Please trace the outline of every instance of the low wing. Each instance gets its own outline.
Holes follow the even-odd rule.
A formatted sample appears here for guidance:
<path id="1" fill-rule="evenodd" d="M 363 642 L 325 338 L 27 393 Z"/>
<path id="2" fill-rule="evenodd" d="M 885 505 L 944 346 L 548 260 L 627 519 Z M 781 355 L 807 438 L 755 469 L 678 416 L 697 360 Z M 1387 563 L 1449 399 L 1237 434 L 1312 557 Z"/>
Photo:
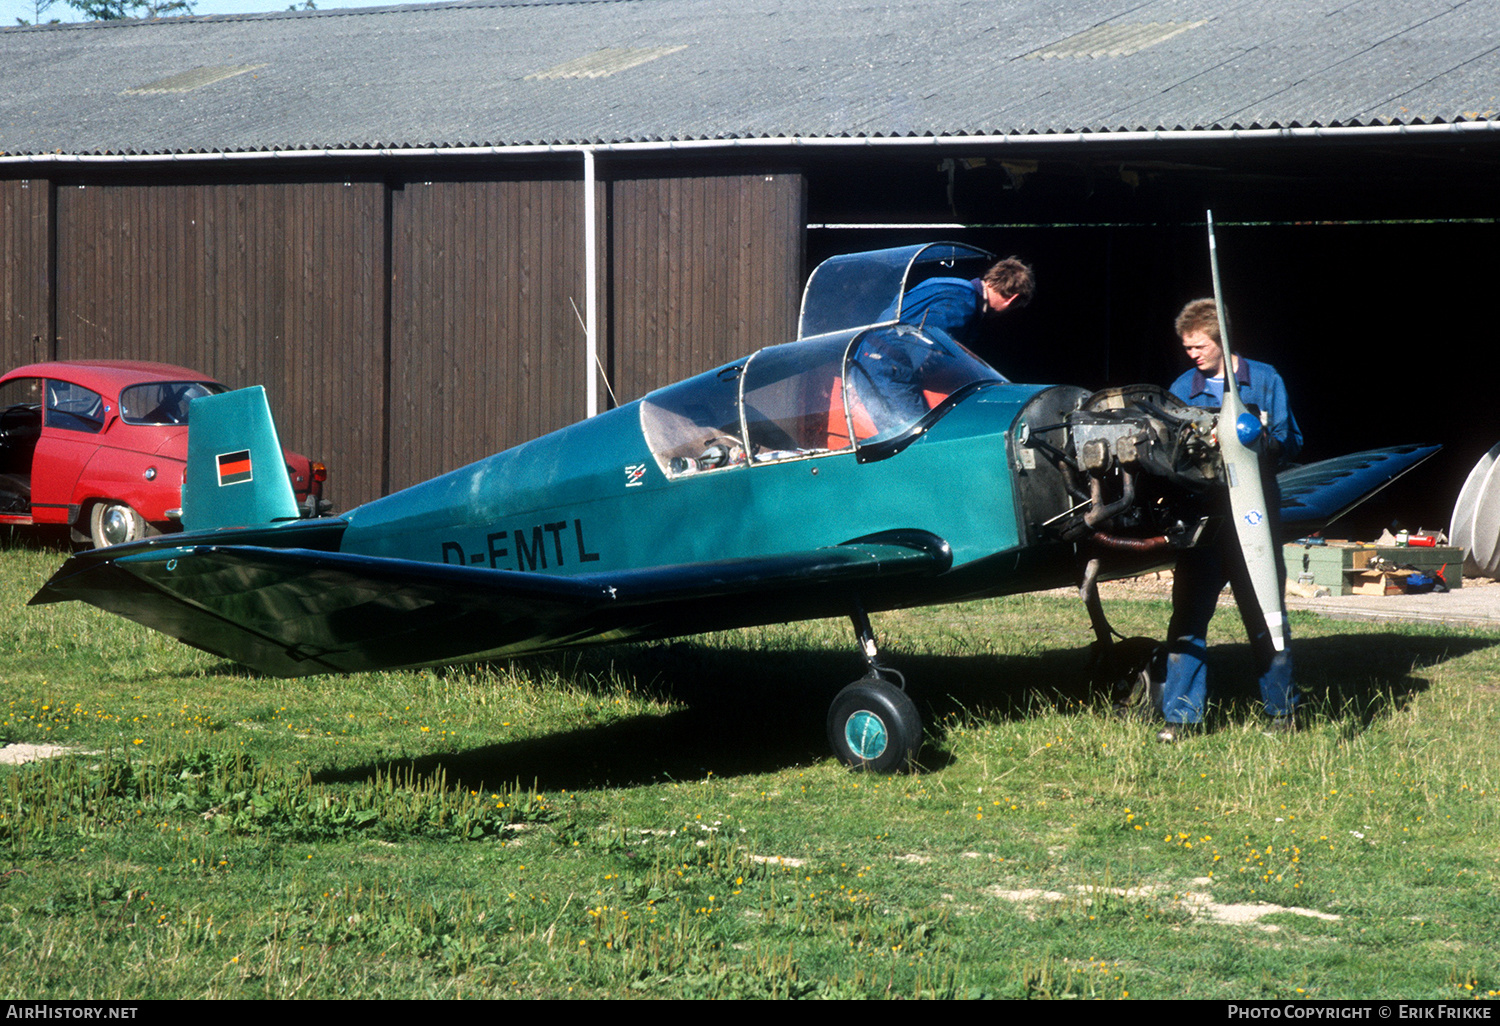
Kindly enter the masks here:
<path id="1" fill-rule="evenodd" d="M 1281 493 L 1281 518 L 1284 524 L 1296 526 L 1299 531 L 1311 531 L 1330 523 L 1436 453 L 1441 447 L 1434 445 L 1405 445 L 1356 453 L 1294 468 L 1280 473 L 1277 480 Z"/>
<path id="2" fill-rule="evenodd" d="M 673 636 L 743 625 L 846 612 L 850 589 L 944 571 L 951 563 L 951 552 L 941 538 L 915 531 L 883 534 L 805 553 L 570 577 L 369 557 L 307 548 L 280 548 L 259 544 L 143 544 L 74 556 L 32 599 L 32 604 L 80 599 L 201 648 L 276 676 L 417 666 L 536 652 L 577 643 Z M 267 541 L 264 531 L 248 540 Z"/>

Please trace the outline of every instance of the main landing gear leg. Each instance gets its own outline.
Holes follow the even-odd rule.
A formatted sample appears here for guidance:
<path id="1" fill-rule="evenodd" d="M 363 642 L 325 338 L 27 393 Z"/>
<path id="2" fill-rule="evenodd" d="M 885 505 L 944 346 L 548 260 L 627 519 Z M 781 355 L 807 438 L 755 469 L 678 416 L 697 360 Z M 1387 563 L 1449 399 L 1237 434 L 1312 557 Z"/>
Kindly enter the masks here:
<path id="1" fill-rule="evenodd" d="M 1160 712 L 1162 675 L 1157 666 L 1157 657 L 1163 646 L 1154 639 L 1145 637 L 1123 638 L 1110 625 L 1104 612 L 1098 588 L 1099 557 L 1088 559 L 1083 572 L 1079 592 L 1085 604 L 1096 638 L 1090 652 L 1090 677 L 1095 686 L 1108 686 L 1111 690 L 1114 715 L 1122 718 L 1134 715 L 1150 717 Z"/>
<path id="2" fill-rule="evenodd" d="M 916 706 L 903 689 L 904 681 L 899 673 L 880 664 L 877 644 L 868 616 L 860 603 L 856 602 L 851 617 L 867 672 L 866 676 L 841 690 L 831 705 L 827 723 L 829 742 L 838 757 L 854 770 L 890 773 L 913 761 L 922 740 L 922 725 Z"/>

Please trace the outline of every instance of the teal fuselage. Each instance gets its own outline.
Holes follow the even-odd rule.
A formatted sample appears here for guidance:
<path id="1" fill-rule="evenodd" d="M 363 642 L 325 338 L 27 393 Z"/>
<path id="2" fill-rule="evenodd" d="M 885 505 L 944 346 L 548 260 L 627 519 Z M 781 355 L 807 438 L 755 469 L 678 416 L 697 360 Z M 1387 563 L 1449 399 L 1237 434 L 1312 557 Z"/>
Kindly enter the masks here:
<path id="1" fill-rule="evenodd" d="M 651 450 L 643 416 L 652 409 L 667 423 L 662 392 L 358 508 L 339 518 L 199 531 L 76 556 L 33 598 L 34 603 L 81 599 L 257 669 L 280 675 L 402 667 L 527 654 L 581 644 L 676 637 L 723 629 L 815 618 L 937 603 L 1067 584 L 1075 573 L 1073 544 L 1039 536 L 1038 523 L 1069 507 L 1056 470 L 1016 445 L 1019 422 L 1046 432 L 1081 390 L 980 381 L 950 395 L 902 432 L 836 447 L 827 410 L 777 422 L 804 431 L 800 449 L 758 446 L 751 462 L 708 469 L 707 452 L 717 447 L 697 429 L 671 444 L 693 451 L 706 444 L 704 461 Z M 765 420 L 743 427 L 754 404 L 740 399 L 741 432 L 773 437 Z"/>
<path id="2" fill-rule="evenodd" d="M 800 553 L 903 528 L 928 532 L 946 541 L 952 550 L 952 582 L 963 593 L 1023 590 L 1036 582 L 1014 579 L 1016 560 L 1007 561 L 1008 573 L 984 589 L 965 568 L 1000 555 L 1021 553 L 1026 531 L 1019 515 L 1009 434 L 1023 406 L 1044 387 L 991 383 L 963 399 L 903 450 L 887 458 L 861 464 L 853 449 L 772 463 L 747 464 L 670 479 L 663 474 L 643 438 L 638 401 L 350 511 L 339 551 L 358 555 L 564 575 L 591 574 Z"/>

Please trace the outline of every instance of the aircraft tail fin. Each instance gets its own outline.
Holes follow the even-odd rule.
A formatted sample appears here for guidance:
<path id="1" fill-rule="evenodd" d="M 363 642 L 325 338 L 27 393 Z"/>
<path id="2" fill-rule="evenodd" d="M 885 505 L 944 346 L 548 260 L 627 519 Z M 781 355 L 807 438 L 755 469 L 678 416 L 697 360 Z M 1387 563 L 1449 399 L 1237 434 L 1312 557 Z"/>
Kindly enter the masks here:
<path id="1" fill-rule="evenodd" d="M 189 407 L 188 459 L 182 492 L 182 524 L 189 531 L 252 526 L 299 518 L 299 509 L 286 471 L 284 455 L 262 386 L 253 387 L 195 399 Z"/>

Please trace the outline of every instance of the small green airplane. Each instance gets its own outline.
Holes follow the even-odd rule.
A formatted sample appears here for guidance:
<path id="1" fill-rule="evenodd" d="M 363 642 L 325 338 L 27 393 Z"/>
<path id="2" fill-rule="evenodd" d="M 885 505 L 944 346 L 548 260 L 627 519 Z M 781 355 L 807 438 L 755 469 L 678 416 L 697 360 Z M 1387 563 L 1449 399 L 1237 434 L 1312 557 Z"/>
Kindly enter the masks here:
<path id="1" fill-rule="evenodd" d="M 1088 390 L 1012 383 L 943 332 L 900 321 L 900 299 L 911 286 L 931 276 L 974 277 L 994 256 L 960 243 L 937 243 L 834 257 L 816 268 L 805 290 L 798 341 L 770 348 L 331 519 L 298 520 L 264 393 L 253 389 L 193 401 L 182 520 L 187 532 L 73 555 L 31 601 L 83 600 L 270 675 L 285 676 L 419 666 L 514 656 L 576 645 L 666 638 L 728 628 L 824 617 L 850 617 L 866 673 L 835 698 L 828 719 L 832 749 L 853 767 L 889 772 L 913 758 L 923 737 L 920 717 L 898 674 L 884 666 L 868 613 L 1076 584 L 1085 571 L 1117 576 L 1171 563 L 1174 550 L 1201 543 L 1228 515 L 1226 477 L 1260 480 L 1255 457 L 1226 474 L 1217 411 L 1188 407 L 1155 385 Z M 1436 451 L 1412 445 L 1328 461 L 1281 475 L 1281 521 L 1300 535 L 1312 530 Z M 1251 526 L 1236 526 L 1271 559 L 1268 518 L 1249 507 Z"/>

